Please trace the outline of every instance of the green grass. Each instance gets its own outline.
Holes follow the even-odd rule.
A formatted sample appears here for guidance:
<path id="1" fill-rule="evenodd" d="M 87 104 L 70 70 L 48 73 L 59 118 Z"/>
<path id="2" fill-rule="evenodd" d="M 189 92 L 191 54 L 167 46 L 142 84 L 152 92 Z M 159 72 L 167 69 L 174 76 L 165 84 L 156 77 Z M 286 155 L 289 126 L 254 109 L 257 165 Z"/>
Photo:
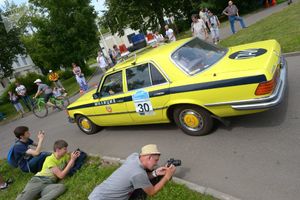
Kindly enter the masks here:
<path id="1" fill-rule="evenodd" d="M 118 166 L 114 165 L 101 164 L 101 160 L 96 157 L 89 157 L 87 161 L 79 171 L 75 175 L 71 177 L 67 177 L 63 182 L 67 188 L 67 191 L 63 195 L 58 198 L 58 200 L 76 200 L 87 199 L 88 196 L 94 188 L 96 186 L 108 177 Z M 18 169 L 12 168 L 3 160 L 1 160 L 0 169 L 1 173 L 6 179 L 10 177 L 14 178 L 14 183 L 7 189 L 0 192 L 0 199 L 7 200 L 15 199 L 18 194 L 22 191 L 26 184 L 34 174 L 23 173 Z M 166 187 L 155 196 L 148 199 L 155 200 L 180 200 L 184 199 L 203 200 L 214 200 L 215 198 L 206 195 L 202 195 L 196 192 L 190 190 L 184 186 L 169 182 Z"/>
<path id="2" fill-rule="evenodd" d="M 250 26 L 246 29 L 244 29 L 229 37 L 223 40 L 220 44 L 227 47 L 242 44 L 270 39 L 276 39 L 281 45 L 283 52 L 288 53 L 286 52 L 300 51 L 300 25 L 299 21 L 300 15 L 300 3 L 295 3 L 283 10 L 268 17 Z"/>

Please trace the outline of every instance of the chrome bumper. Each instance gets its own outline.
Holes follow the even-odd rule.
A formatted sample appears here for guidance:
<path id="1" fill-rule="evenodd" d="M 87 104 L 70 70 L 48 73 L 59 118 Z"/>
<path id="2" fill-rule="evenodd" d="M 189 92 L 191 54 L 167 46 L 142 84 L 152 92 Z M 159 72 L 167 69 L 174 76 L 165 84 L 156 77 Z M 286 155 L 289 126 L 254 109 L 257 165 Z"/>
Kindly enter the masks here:
<path id="1" fill-rule="evenodd" d="M 230 105 L 233 109 L 240 110 L 251 110 L 266 109 L 274 107 L 280 104 L 282 101 L 284 97 L 285 92 L 287 85 L 287 64 L 286 60 L 282 57 L 281 56 L 280 66 L 281 64 L 280 76 L 276 87 L 274 91 L 270 96 L 262 98 L 251 99 L 247 100 L 237 101 L 227 102 L 223 102 L 211 104 L 207 104 L 204 106 Z"/>

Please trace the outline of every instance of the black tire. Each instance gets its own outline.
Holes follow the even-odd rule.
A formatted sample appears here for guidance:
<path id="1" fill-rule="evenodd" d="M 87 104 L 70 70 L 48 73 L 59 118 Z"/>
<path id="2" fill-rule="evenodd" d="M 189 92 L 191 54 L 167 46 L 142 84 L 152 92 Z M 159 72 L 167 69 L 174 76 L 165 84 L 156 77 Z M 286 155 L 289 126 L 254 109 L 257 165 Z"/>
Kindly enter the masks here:
<path id="1" fill-rule="evenodd" d="M 39 118 L 43 118 L 47 116 L 48 114 L 48 109 L 45 103 L 44 105 L 43 105 L 39 107 L 37 106 L 39 105 L 35 104 L 32 109 L 33 112 L 35 116 Z"/>
<path id="2" fill-rule="evenodd" d="M 87 134 L 87 135 L 91 135 L 96 133 L 100 131 L 102 129 L 101 127 L 96 125 L 90 120 L 85 116 L 81 115 L 80 115 L 76 117 L 76 122 L 80 130 Z"/>
<path id="3" fill-rule="evenodd" d="M 184 132 L 189 135 L 196 136 L 201 136 L 206 135 L 210 133 L 213 127 L 213 120 L 210 113 L 204 109 L 200 107 L 191 105 L 187 105 L 183 106 L 179 106 L 175 108 L 173 114 L 174 120 L 178 127 Z"/>

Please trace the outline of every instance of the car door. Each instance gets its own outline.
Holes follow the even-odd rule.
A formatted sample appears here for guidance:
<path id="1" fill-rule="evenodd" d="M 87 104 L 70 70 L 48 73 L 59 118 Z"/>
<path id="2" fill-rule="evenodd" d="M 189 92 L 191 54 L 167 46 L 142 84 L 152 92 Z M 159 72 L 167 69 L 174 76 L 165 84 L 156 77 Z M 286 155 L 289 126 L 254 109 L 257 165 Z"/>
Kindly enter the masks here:
<path id="1" fill-rule="evenodd" d="M 127 95 L 131 97 L 132 101 L 126 102 L 127 107 L 133 120 L 135 124 L 154 123 L 168 121 L 165 114 L 167 108 L 165 106 L 169 99 L 169 83 L 167 79 L 159 69 L 159 68 L 152 63 L 146 63 L 130 67 L 125 70 L 126 82 Z"/>
<path id="2" fill-rule="evenodd" d="M 94 113 L 97 117 L 94 118 L 97 124 L 108 126 L 115 125 L 127 125 L 128 123 L 132 123 L 132 118 L 129 116 L 124 99 L 124 87 L 122 71 L 119 71 L 114 73 L 106 75 L 103 79 L 101 86 L 99 88 L 99 94 L 100 98 L 95 101 L 95 108 Z"/>

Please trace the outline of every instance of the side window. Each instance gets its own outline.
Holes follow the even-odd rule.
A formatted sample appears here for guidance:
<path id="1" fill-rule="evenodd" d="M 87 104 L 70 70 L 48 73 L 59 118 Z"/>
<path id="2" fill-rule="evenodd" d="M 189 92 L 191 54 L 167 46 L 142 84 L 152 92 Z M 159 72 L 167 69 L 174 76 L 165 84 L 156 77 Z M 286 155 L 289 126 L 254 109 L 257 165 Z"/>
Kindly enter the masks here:
<path id="1" fill-rule="evenodd" d="M 128 90 L 133 90 L 142 88 L 146 87 L 151 86 L 151 82 L 149 68 L 148 64 L 144 64 L 142 65 L 141 65 L 127 69 L 126 70 L 126 75 Z"/>
<path id="2" fill-rule="evenodd" d="M 104 81 L 102 85 L 100 93 L 102 97 L 108 96 L 116 94 L 121 93 L 123 92 L 122 71 L 106 76 Z"/>
<path id="3" fill-rule="evenodd" d="M 167 82 L 165 78 L 162 75 L 157 69 L 154 65 L 150 64 L 149 64 L 151 67 L 151 73 L 152 85 L 162 84 L 163 83 Z"/>

